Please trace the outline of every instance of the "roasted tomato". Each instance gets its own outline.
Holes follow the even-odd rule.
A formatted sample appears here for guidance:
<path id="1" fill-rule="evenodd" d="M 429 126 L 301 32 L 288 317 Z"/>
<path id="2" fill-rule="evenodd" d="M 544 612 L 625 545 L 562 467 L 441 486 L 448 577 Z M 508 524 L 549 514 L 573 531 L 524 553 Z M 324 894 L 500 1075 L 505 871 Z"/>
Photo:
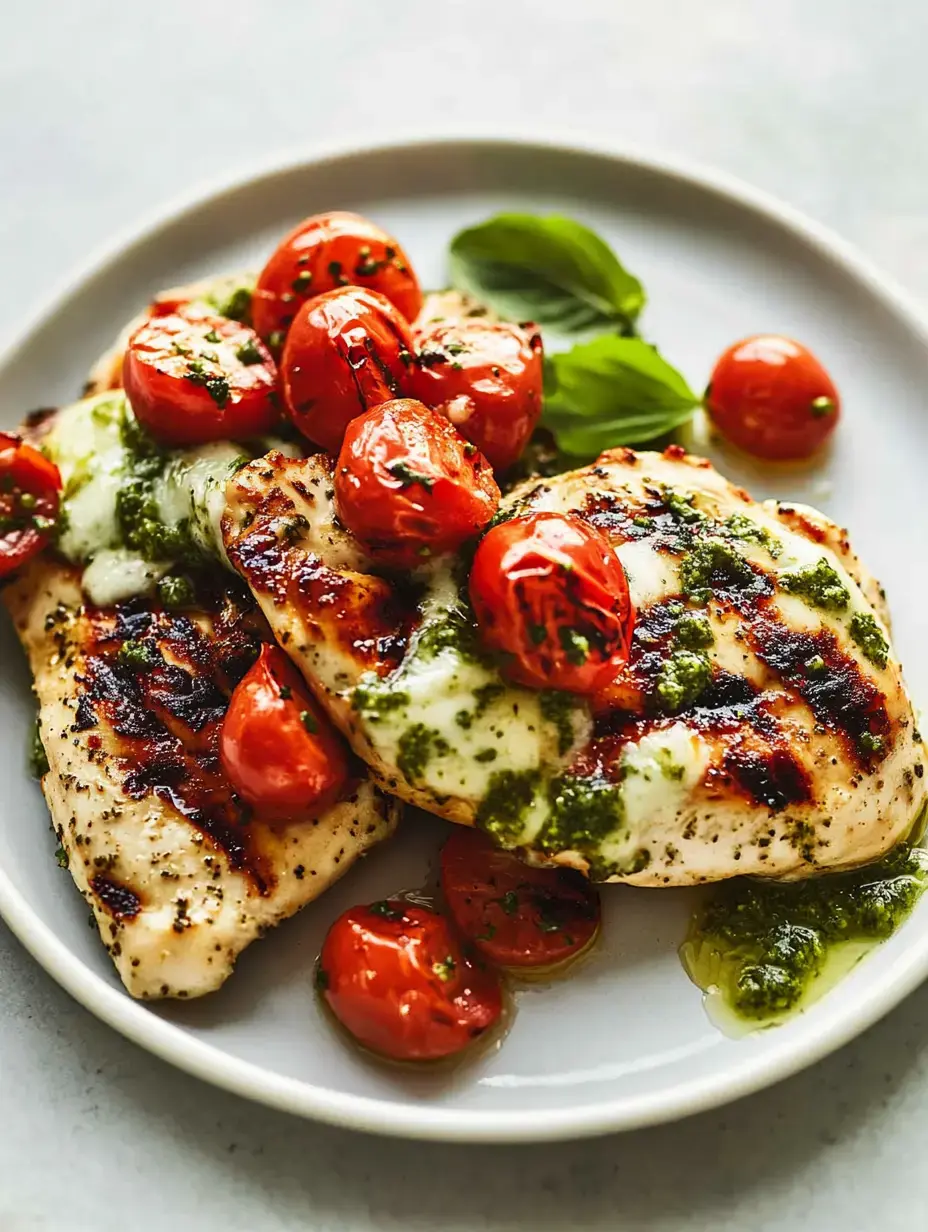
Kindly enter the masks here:
<path id="1" fill-rule="evenodd" d="M 488 462 L 473 445 L 465 441 L 444 417 L 415 400 L 399 399 L 381 404 L 348 424 L 335 472 L 335 501 L 340 520 L 367 548 L 399 567 L 421 564 L 424 558 L 454 550 L 485 527 L 495 513 L 501 495 Z"/>
<path id="2" fill-rule="evenodd" d="M 282 386 L 287 409 L 296 427 L 311 441 L 332 453 L 338 453 L 348 423 L 367 409 L 403 394 L 413 347 L 411 329 L 403 316 L 379 293 L 356 287 L 347 287 L 324 294 L 301 307 L 287 338 L 281 364 Z"/>
<path id="3" fill-rule="evenodd" d="M 223 768 L 237 793 L 268 819 L 295 819 L 320 815 L 338 800 L 350 777 L 349 757 L 345 744 L 311 696 L 302 678 L 279 647 L 265 644 L 258 659 L 234 691 L 221 731 L 220 752 Z"/>
<path id="4" fill-rule="evenodd" d="M 216 440 L 248 439 L 271 431 L 280 418 L 275 394 L 277 371 L 270 353 L 253 330 L 234 321 L 193 309 L 149 319 L 131 336 L 123 362 L 122 377 L 125 390 L 138 421 L 159 441 L 170 446 L 194 445 Z"/>
<path id="5" fill-rule="evenodd" d="M 838 391 L 826 370 L 809 350 L 788 338 L 775 335 L 759 335 L 745 339 L 729 348 L 716 363 L 705 398 L 706 409 L 719 430 L 742 450 L 767 460 L 804 459 L 817 451 L 835 430 L 841 412 Z"/>
<path id="6" fill-rule="evenodd" d="M 410 374 L 410 393 L 443 413 L 466 438 L 477 445 L 496 470 L 505 470 L 518 460 L 538 421 L 542 409 L 543 363 L 541 336 L 534 327 L 475 319 L 439 324 L 417 337 L 417 358 Z"/>
<path id="7" fill-rule="evenodd" d="M 498 1021 L 503 1006 L 498 976 L 467 958 L 446 920 L 428 908 L 395 899 L 349 909 L 332 925 L 322 946 L 316 985 L 336 1017 L 360 1043 L 375 1052 L 399 1060 L 431 1060 L 458 1053 Z"/>
<path id="8" fill-rule="evenodd" d="M 441 886 L 447 906 L 460 932 L 490 960 L 505 967 L 548 967 L 575 957 L 591 945 L 600 928 L 599 896 L 581 874 L 572 870 L 529 867 L 514 855 L 497 847 L 481 832 L 459 826 L 443 847 L 441 855 Z"/>
<path id="9" fill-rule="evenodd" d="M 482 639 L 487 648 L 502 655 L 504 669 L 514 681 L 535 688 L 552 688 L 579 693 L 592 693 L 612 680 L 628 655 L 635 616 L 623 567 L 605 536 L 573 515 L 541 512 L 511 519 L 489 530 L 476 551 L 470 578 L 470 594 Z"/>
<path id="10" fill-rule="evenodd" d="M 361 286 L 384 295 L 408 321 L 413 321 L 422 306 L 422 295 L 417 279 L 405 254 L 396 241 L 375 224 L 356 214 L 337 211 L 308 217 L 282 241 L 260 274 L 252 302 L 252 314 L 256 330 L 274 349 L 280 346 L 301 304 L 310 298 L 347 285 Z"/>
<path id="11" fill-rule="evenodd" d="M 16 436 L 0 433 L 0 577 L 4 577 L 36 555 L 49 541 L 58 512 L 61 480 L 58 468 L 37 450 Z"/>

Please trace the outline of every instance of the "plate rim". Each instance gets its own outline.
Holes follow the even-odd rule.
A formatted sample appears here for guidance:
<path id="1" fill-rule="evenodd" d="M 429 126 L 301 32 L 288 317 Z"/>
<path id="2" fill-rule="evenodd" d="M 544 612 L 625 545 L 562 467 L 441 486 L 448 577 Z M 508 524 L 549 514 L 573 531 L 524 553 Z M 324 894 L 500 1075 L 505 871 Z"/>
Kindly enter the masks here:
<path id="1" fill-rule="evenodd" d="M 784 1043 L 718 1075 L 698 1078 L 670 1090 L 557 1109 L 512 1112 L 445 1108 L 337 1092 L 267 1070 L 196 1038 L 156 1014 L 86 966 L 37 915 L 0 864 L 0 916 L 32 957 L 81 1005 L 133 1043 L 203 1081 L 272 1108 L 339 1126 L 393 1137 L 465 1142 L 522 1143 L 584 1138 L 673 1121 L 732 1102 L 793 1075 L 843 1046 L 888 1013 L 928 976 L 928 932 L 906 948 L 881 970 L 864 1005 L 849 1016 L 827 1019 L 805 1040 Z M 800 210 L 732 174 L 674 154 L 566 130 L 561 132 L 471 130 L 428 132 L 410 133 L 359 141 L 328 141 L 292 149 L 200 183 L 152 210 L 94 250 L 44 300 L 0 354 L 0 373 L 13 363 L 47 321 L 92 278 L 99 277 L 134 248 L 148 242 L 192 212 L 260 180 L 385 153 L 427 152 L 430 147 L 533 149 L 539 156 L 572 154 L 658 175 L 732 203 L 797 238 L 859 283 L 928 349 L 928 316 L 916 299 L 847 241 Z"/>

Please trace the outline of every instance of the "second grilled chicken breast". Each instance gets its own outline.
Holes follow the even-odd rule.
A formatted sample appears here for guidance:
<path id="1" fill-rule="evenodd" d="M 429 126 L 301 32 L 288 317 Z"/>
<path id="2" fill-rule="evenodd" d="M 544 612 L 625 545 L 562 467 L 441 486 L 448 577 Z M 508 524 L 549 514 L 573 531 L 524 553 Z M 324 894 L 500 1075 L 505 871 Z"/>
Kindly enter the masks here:
<path id="1" fill-rule="evenodd" d="M 254 461 L 230 480 L 223 529 L 228 557 L 252 588 L 280 644 L 290 653 L 332 716 L 388 791 L 452 820 L 481 826 L 505 846 L 521 849 L 531 858 L 571 864 L 596 878 L 659 886 L 704 882 L 742 874 L 795 877 L 856 865 L 880 856 L 909 831 L 925 800 L 924 750 L 898 662 L 892 653 L 879 588 L 851 551 L 845 532 L 812 510 L 784 504 L 758 504 L 701 460 L 674 447 L 662 454 L 613 450 L 588 467 L 518 488 L 503 501 L 503 516 L 543 510 L 575 513 L 608 535 L 625 568 L 638 615 L 630 662 L 612 687 L 590 701 L 509 685 L 482 650 L 466 599 L 466 572 L 457 560 L 439 560 L 406 579 L 382 572 L 338 522 L 333 503 L 331 458 L 289 459 L 274 454 Z"/>

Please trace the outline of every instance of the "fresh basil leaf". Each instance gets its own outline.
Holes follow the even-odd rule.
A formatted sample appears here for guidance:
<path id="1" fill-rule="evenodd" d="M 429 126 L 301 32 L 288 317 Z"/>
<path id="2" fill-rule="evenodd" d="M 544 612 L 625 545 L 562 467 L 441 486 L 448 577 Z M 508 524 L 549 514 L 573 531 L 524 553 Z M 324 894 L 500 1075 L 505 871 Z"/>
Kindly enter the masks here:
<path id="1" fill-rule="evenodd" d="M 575 345 L 568 351 L 547 356 L 545 371 L 545 402 L 542 423 L 554 433 L 561 451 L 578 456 L 595 456 L 604 449 L 624 445 L 635 446 L 654 440 L 688 421 L 700 400 L 680 373 L 667 363 L 653 346 L 637 338 L 624 338 L 612 335 Z"/>
<path id="2" fill-rule="evenodd" d="M 505 213 L 457 233 L 450 247 L 450 273 L 454 287 L 488 305 L 504 319 L 535 322 L 563 335 L 572 336 L 609 329 L 630 332 L 646 298 L 640 282 L 623 267 L 608 245 L 585 225 L 563 216 Z"/>

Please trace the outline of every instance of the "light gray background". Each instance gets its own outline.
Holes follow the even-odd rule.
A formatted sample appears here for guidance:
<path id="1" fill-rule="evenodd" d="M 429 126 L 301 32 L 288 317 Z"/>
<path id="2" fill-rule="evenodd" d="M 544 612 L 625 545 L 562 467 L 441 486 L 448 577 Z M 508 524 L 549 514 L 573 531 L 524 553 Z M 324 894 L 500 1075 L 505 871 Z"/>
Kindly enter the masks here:
<path id="1" fill-rule="evenodd" d="M 8 0 L 0 6 L 0 344 L 91 249 L 197 181 L 306 143 L 493 125 L 577 130 L 675 151 L 724 167 L 794 202 L 854 241 L 915 293 L 928 299 L 928 9 L 923 0 L 502 0 L 300 0 L 152 0 L 147 6 L 124 0 Z M 928 1123 L 928 986 L 839 1055 L 771 1091 L 681 1124 L 595 1142 L 525 1148 L 461 1148 L 381 1141 L 306 1124 L 221 1094 L 147 1056 L 92 1019 L 53 984 L 0 925 L 0 1230 L 265 1229 L 707 1229 L 908 1230 L 928 1227 L 928 1203 L 919 1165 Z"/>

